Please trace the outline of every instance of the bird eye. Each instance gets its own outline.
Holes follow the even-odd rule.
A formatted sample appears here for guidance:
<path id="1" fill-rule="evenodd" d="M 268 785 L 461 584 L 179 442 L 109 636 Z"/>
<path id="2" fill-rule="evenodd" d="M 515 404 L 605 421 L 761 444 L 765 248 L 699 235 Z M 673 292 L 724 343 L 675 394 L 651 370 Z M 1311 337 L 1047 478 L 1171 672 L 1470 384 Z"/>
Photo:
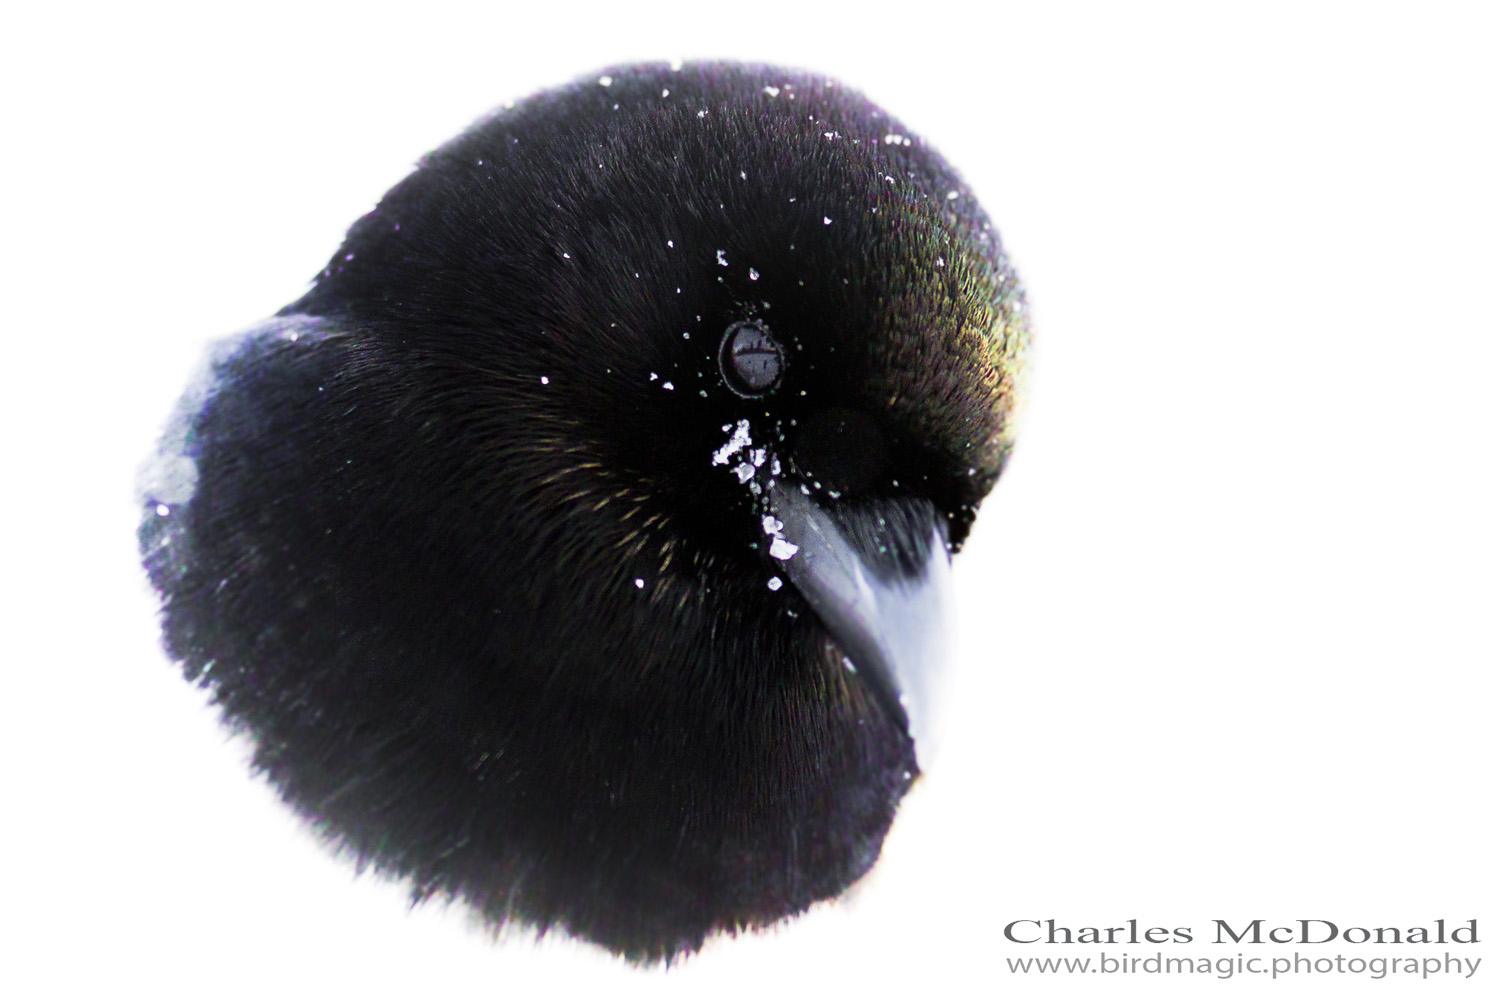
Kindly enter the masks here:
<path id="1" fill-rule="evenodd" d="M 719 360 L 722 377 L 731 390 L 742 397 L 757 397 L 774 390 L 782 378 L 785 361 L 781 346 L 764 324 L 756 320 L 734 323 L 727 330 L 720 345 Z"/>

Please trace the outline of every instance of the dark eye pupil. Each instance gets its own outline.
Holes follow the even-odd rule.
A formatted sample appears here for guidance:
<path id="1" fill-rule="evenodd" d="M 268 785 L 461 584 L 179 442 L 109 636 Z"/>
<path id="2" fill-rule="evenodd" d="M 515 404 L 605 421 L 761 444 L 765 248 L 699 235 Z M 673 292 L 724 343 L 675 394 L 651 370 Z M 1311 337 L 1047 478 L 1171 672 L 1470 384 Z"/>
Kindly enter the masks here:
<path id="1" fill-rule="evenodd" d="M 784 362 L 781 346 L 762 323 L 754 320 L 735 324 L 728 328 L 721 345 L 719 361 L 723 378 L 732 390 L 741 396 L 760 396 L 774 389 L 782 378 Z"/>

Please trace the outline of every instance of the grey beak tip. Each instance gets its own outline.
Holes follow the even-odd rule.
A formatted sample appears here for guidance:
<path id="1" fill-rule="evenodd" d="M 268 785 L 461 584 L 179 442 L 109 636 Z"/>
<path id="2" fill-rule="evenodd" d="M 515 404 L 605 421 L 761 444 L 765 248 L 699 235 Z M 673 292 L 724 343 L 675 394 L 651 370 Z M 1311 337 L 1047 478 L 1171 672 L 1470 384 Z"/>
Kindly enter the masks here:
<path id="1" fill-rule="evenodd" d="M 781 525 L 780 537 L 796 549 L 783 563 L 787 576 L 815 612 L 854 670 L 889 714 L 898 720 L 918 744 L 919 762 L 933 745 L 932 715 L 945 654 L 950 583 L 951 553 L 941 516 L 934 516 L 924 565 L 903 572 L 877 565 L 841 530 L 837 521 L 802 490 L 771 481 L 767 488 L 768 501 Z"/>

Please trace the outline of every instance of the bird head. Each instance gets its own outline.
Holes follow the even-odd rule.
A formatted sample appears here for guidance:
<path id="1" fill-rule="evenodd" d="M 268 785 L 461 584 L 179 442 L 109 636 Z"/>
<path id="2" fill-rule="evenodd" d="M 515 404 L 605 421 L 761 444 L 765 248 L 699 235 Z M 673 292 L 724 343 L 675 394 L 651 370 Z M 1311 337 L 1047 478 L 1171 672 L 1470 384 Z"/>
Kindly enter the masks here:
<path id="1" fill-rule="evenodd" d="M 220 576 L 210 536 L 234 531 L 241 548 L 297 555 L 225 577 L 231 597 L 169 601 L 168 643 L 188 664 L 244 662 L 243 678 L 216 681 L 219 701 L 260 740 L 259 762 L 289 799 L 347 847 L 431 891 L 463 895 L 491 918 L 563 926 L 636 958 L 694 949 L 709 932 L 771 923 L 843 890 L 873 864 L 897 805 L 917 774 L 949 561 L 1008 459 L 1028 330 L 1024 298 L 995 233 L 967 187 L 925 142 L 857 94 L 823 78 L 750 65 L 621 68 L 509 106 L 433 153 L 359 222 L 309 292 L 279 315 L 271 349 L 244 350 L 220 369 L 217 394 L 197 422 L 200 521 L 179 545 L 178 562 Z M 243 475 L 247 440 L 277 435 L 257 477 Z M 216 615 L 213 638 L 192 624 Z"/>

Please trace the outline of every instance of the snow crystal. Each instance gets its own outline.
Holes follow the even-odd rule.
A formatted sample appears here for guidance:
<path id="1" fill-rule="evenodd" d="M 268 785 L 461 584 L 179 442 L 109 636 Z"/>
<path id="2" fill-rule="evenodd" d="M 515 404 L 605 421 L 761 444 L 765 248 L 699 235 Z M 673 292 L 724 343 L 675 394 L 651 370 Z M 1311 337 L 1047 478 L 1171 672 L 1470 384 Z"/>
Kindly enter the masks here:
<path id="1" fill-rule="evenodd" d="M 797 552 L 799 547 L 783 538 L 777 537 L 772 542 L 769 548 L 769 553 L 773 558 L 783 561 L 790 559 Z"/>
<path id="2" fill-rule="evenodd" d="M 727 465 L 730 457 L 751 443 L 750 432 L 750 423 L 748 419 L 741 419 L 736 423 L 732 436 L 728 442 L 714 453 L 712 460 L 712 465 Z"/>

